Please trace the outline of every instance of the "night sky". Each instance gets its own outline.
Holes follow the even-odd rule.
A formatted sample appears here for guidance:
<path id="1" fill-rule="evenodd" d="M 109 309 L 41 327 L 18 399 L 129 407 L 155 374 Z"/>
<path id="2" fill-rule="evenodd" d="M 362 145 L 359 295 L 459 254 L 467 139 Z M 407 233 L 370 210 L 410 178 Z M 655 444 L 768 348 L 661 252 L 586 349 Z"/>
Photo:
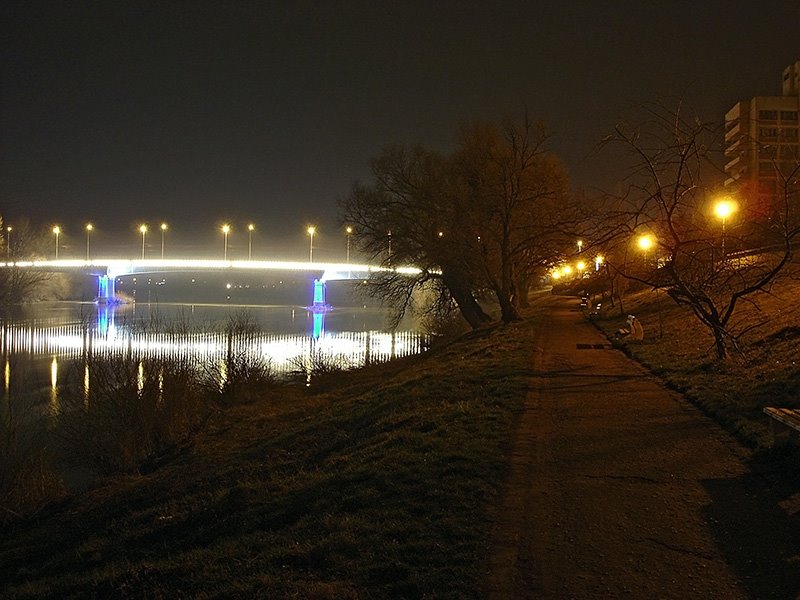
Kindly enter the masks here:
<path id="1" fill-rule="evenodd" d="M 321 259 L 342 259 L 344 240 L 337 223 L 337 199 L 347 193 L 353 180 L 369 177 L 368 161 L 388 143 L 420 144 L 450 150 L 458 124 L 470 118 L 496 119 L 528 113 L 547 122 L 555 134 L 553 148 L 563 157 L 575 185 L 607 187 L 616 179 L 608 160 L 594 156 L 593 148 L 615 123 L 647 101 L 687 101 L 705 118 L 720 121 L 736 101 L 758 95 L 779 95 L 781 70 L 800 57 L 800 2 L 670 1 L 452 2 L 157 1 L 39 2 L 2 2 L 0 79 L 0 211 L 9 223 L 24 215 L 43 227 L 59 223 L 64 229 L 62 256 L 80 257 L 85 244 L 84 223 L 94 222 L 97 253 L 136 253 L 142 242 L 136 229 L 141 222 L 170 224 L 167 246 L 171 251 L 222 252 L 221 223 L 231 222 L 231 256 L 247 252 L 246 223 L 255 222 L 254 256 L 304 258 L 307 247 L 306 225 L 316 223 L 315 254 Z M 160 253 L 159 232 L 147 239 L 153 255 Z"/>

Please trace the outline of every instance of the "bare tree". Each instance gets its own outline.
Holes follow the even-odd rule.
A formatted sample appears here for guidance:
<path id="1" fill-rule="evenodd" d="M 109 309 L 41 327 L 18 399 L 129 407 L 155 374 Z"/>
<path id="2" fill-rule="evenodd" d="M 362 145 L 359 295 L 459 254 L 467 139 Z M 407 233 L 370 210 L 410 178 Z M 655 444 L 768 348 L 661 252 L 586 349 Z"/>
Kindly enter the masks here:
<path id="1" fill-rule="evenodd" d="M 52 294 L 54 290 L 63 285 L 63 278 L 49 272 L 10 265 L 0 269 L 0 307 L 4 307 L 46 297 Z M 42 249 L 47 240 L 41 233 L 37 233 L 27 220 L 22 219 L 15 223 L 10 232 L 0 217 L 0 230 L 4 238 L 4 247 L 7 263 L 40 259 L 43 255 Z"/>
<path id="2" fill-rule="evenodd" d="M 566 171 L 556 156 L 546 150 L 550 136 L 542 124 L 532 124 L 526 117 L 520 124 L 508 121 L 499 126 L 491 123 L 473 123 L 461 130 L 459 147 L 453 158 L 459 177 L 460 191 L 458 201 L 472 237 L 479 249 L 476 257 L 481 279 L 497 298 L 503 322 L 519 320 L 519 309 L 528 290 L 528 283 L 536 274 L 548 268 L 563 255 L 567 234 L 579 221 L 578 214 L 570 200 Z"/>
<path id="3" fill-rule="evenodd" d="M 686 118 L 683 113 L 649 106 L 650 119 L 637 127 L 619 125 L 605 143 L 622 144 L 634 161 L 627 180 L 629 186 L 620 203 L 605 215 L 618 250 L 609 253 L 610 266 L 628 278 L 665 291 L 679 305 L 688 306 L 698 320 L 713 336 L 716 355 L 721 360 L 738 347 L 738 339 L 754 324 L 735 318 L 736 310 L 742 301 L 752 302 L 758 294 L 766 292 L 790 259 L 793 243 L 800 231 L 790 198 L 796 190 L 797 168 L 787 174 L 780 196 L 769 218 L 741 223 L 731 215 L 715 218 L 714 209 L 718 194 L 705 180 L 720 179 L 711 156 L 718 139 L 718 128 L 693 118 Z M 760 246 L 769 238 L 775 245 L 767 250 Z M 648 238 L 649 242 L 634 250 L 633 244 Z M 743 197 L 736 200 L 745 206 L 749 198 Z"/>
<path id="4" fill-rule="evenodd" d="M 372 163 L 374 181 L 370 183 L 356 183 L 349 194 L 342 202 L 343 220 L 353 226 L 353 239 L 360 250 L 387 268 L 412 265 L 421 270 L 415 275 L 390 270 L 378 273 L 370 280 L 371 294 L 382 298 L 396 308 L 395 321 L 399 320 L 408 308 L 414 306 L 415 293 L 427 288 L 437 293 L 437 306 L 454 301 L 467 322 L 474 328 L 491 320 L 477 301 L 468 255 L 462 246 L 460 236 L 454 235 L 453 227 L 462 217 L 452 199 L 451 170 L 445 157 L 423 148 L 405 149 L 397 145 L 385 149 Z"/>

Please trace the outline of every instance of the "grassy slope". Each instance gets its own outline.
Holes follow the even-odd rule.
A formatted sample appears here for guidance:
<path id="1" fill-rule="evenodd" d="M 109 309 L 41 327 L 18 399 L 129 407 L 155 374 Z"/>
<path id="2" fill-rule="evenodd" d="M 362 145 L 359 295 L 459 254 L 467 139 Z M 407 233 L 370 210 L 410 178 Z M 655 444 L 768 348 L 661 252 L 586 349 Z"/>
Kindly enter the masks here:
<path id="1" fill-rule="evenodd" d="M 735 317 L 750 323 L 764 320 L 764 324 L 752 330 L 741 339 L 742 354 L 735 354 L 722 363 L 714 359 L 713 339 L 687 308 L 677 307 L 673 301 L 661 292 L 657 303 L 655 293 L 647 289 L 624 298 L 625 314 L 636 314 L 646 331 L 645 340 L 641 342 L 625 342 L 626 350 L 675 389 L 681 391 L 738 437 L 745 444 L 755 448 L 771 445 L 768 420 L 762 412 L 763 406 L 781 406 L 800 407 L 800 283 L 791 277 L 778 282 L 768 294 L 756 298 L 757 304 L 740 303 Z M 619 305 L 613 309 L 607 301 L 596 324 L 610 335 L 624 324 L 625 317 L 620 315 Z M 659 307 L 663 326 L 663 337 L 659 339 Z"/>
<path id="2" fill-rule="evenodd" d="M 474 334 L 429 354 L 363 370 L 326 386 L 332 392 L 312 394 L 299 390 L 220 413 L 185 455 L 147 475 L 119 479 L 53 508 L 2 536 L 0 543 L 0 597 L 146 596 L 151 597 L 276 597 L 320 598 L 471 597 L 479 587 L 477 562 L 485 556 L 488 531 L 486 508 L 498 493 L 504 477 L 515 417 L 522 405 L 529 375 L 530 349 L 525 342 L 536 322 L 532 321 Z"/>

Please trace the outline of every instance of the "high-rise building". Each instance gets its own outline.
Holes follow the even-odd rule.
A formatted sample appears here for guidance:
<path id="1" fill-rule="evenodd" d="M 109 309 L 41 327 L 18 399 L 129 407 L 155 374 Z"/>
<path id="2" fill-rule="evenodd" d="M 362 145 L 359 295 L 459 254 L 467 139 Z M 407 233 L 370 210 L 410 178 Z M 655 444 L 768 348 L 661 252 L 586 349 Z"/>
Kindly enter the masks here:
<path id="1" fill-rule="evenodd" d="M 759 96 L 739 102 L 726 114 L 725 125 L 726 188 L 738 197 L 743 209 L 752 217 L 771 217 L 780 206 L 788 187 L 789 192 L 796 194 L 800 171 L 800 60 L 786 67 L 782 76 L 782 96 Z"/>

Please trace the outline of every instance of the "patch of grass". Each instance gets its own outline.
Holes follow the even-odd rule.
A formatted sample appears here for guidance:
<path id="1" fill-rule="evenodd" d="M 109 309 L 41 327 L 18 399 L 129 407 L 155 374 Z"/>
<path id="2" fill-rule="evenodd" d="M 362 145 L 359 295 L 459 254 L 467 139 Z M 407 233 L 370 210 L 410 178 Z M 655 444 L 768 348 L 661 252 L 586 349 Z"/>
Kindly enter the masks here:
<path id="1" fill-rule="evenodd" d="M 0 546 L 0 595 L 7 598 L 132 597 L 462 598 L 475 597 L 488 537 L 487 507 L 497 496 L 505 476 L 513 429 L 527 390 L 532 350 L 527 341 L 533 320 L 465 336 L 428 354 L 372 366 L 337 377 L 337 386 L 289 386 L 249 404 L 233 404 L 215 414 L 189 450 L 147 475 L 121 477 L 5 531 Z"/>

